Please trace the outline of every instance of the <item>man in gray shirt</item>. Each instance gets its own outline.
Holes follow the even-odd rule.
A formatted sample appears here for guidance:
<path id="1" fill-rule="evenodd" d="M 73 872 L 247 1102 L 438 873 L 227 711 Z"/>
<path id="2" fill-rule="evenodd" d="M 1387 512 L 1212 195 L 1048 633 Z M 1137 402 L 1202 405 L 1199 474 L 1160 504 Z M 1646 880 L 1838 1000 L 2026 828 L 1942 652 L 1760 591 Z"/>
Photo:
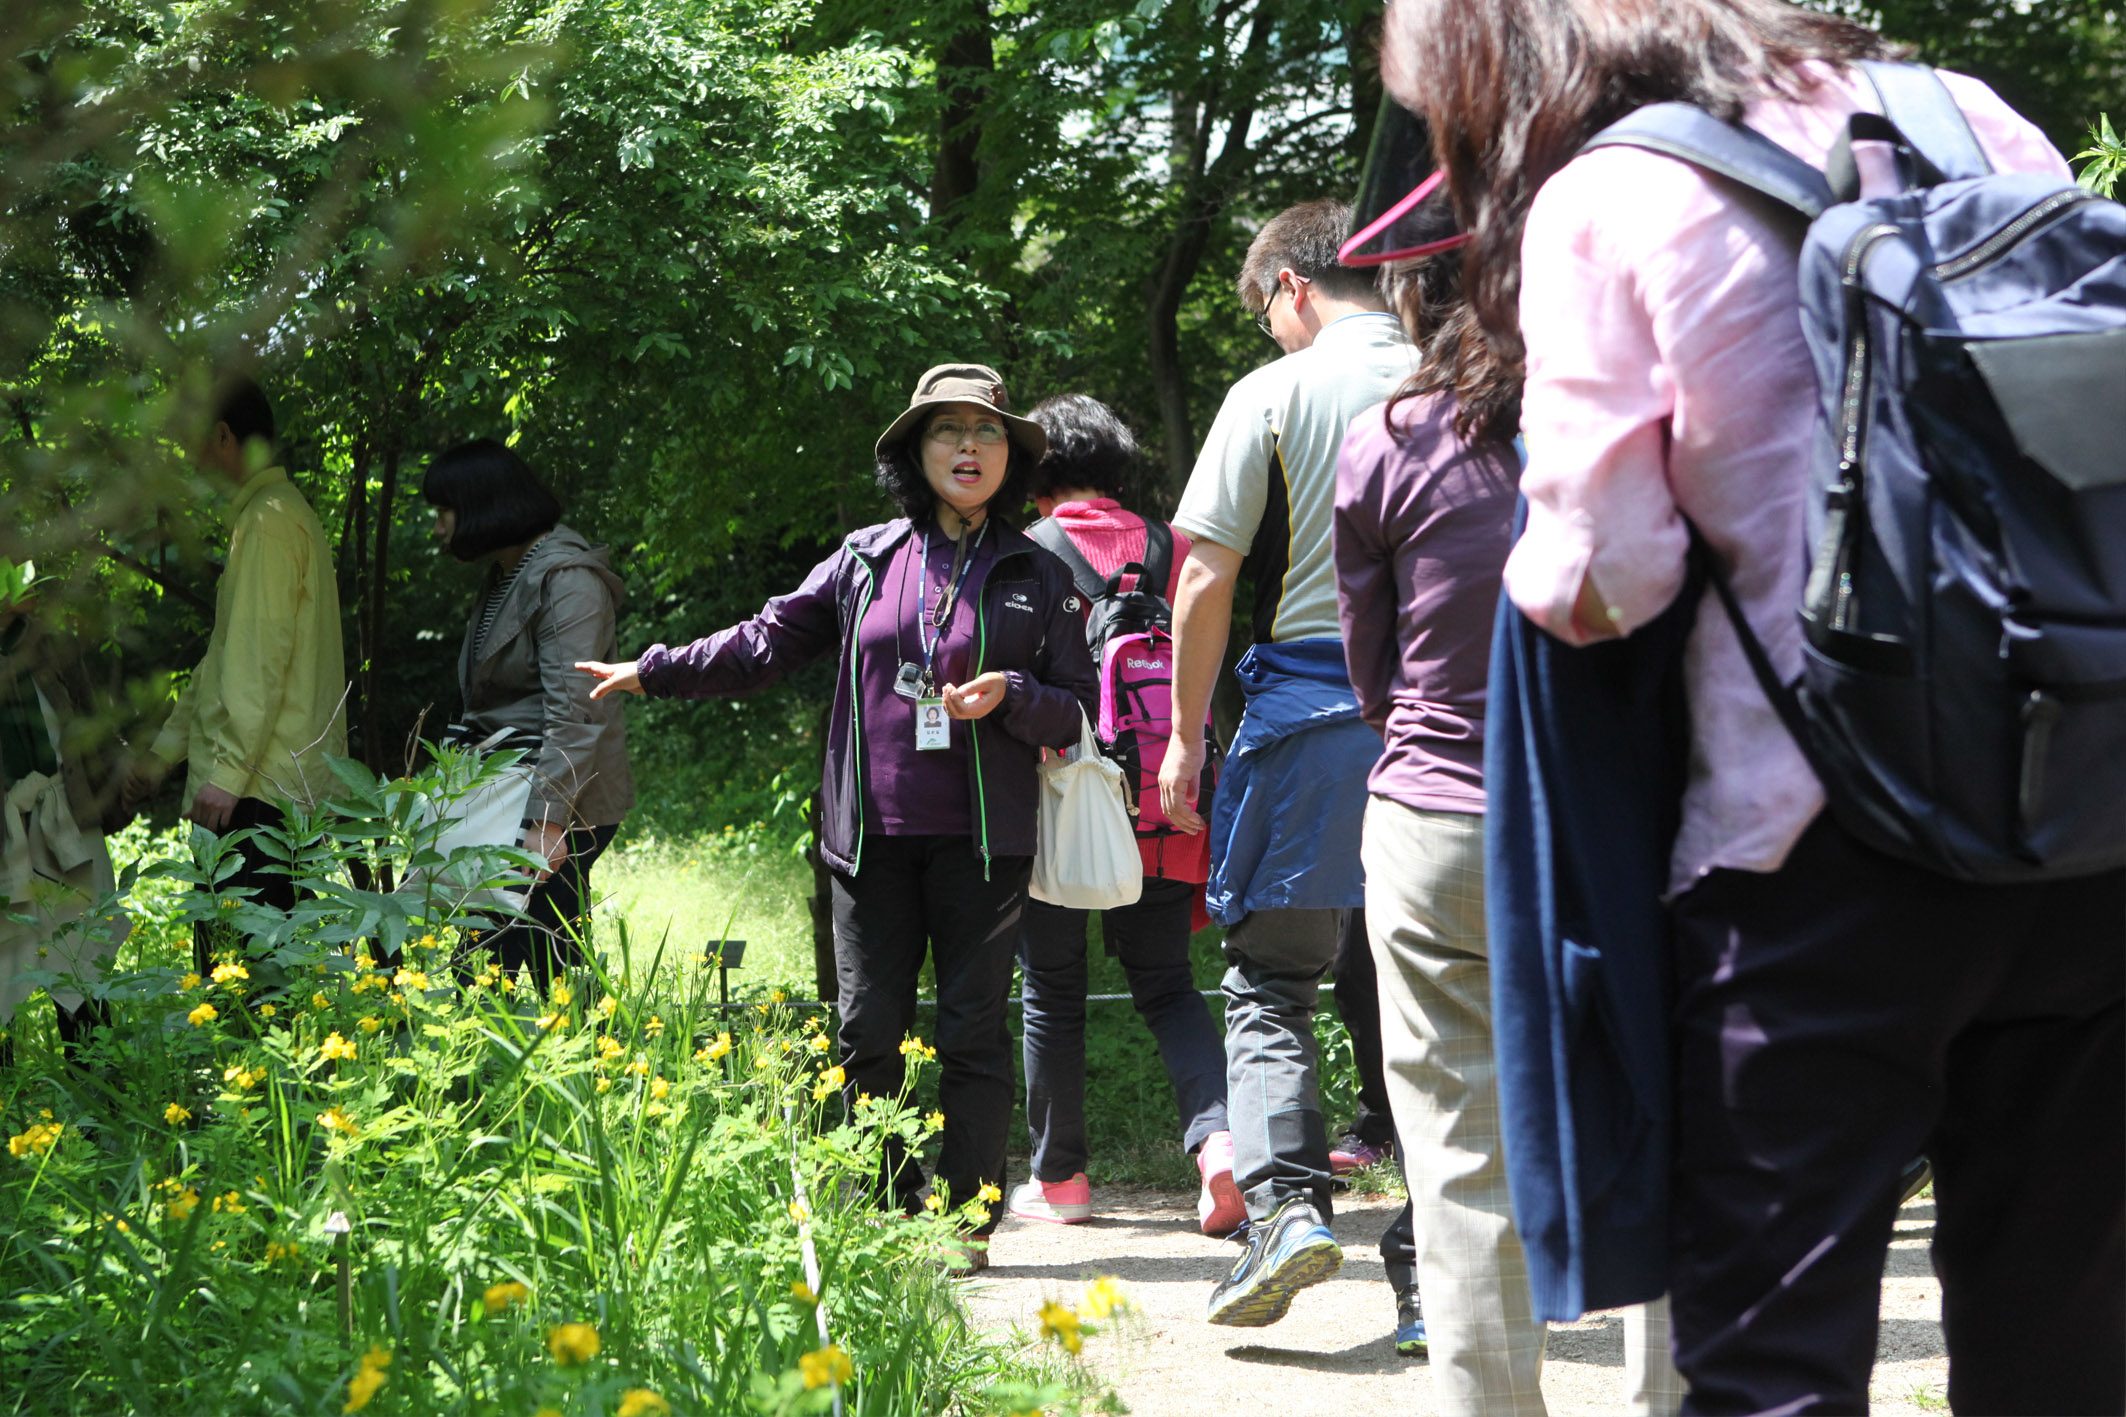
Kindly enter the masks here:
<path id="1" fill-rule="evenodd" d="M 1337 455 L 1353 417 L 1392 396 L 1414 372 L 1416 354 L 1366 274 L 1339 266 L 1336 251 L 1349 227 L 1349 209 L 1338 201 L 1315 201 L 1289 209 L 1266 224 L 1250 247 L 1237 283 L 1241 301 L 1286 354 L 1233 386 L 1201 451 L 1173 522 L 1195 541 L 1182 571 L 1175 608 L 1174 735 L 1161 770 L 1162 806 L 1176 827 L 1213 833 L 1208 908 L 1226 927 L 1227 1054 L 1235 1181 L 1245 1196 L 1250 1220 L 1249 1250 L 1211 1296 L 1210 1322 L 1254 1327 L 1280 1320 L 1298 1290 L 1334 1274 L 1342 1255 L 1327 1227 L 1332 1168 L 1317 1094 L 1312 1023 L 1320 980 L 1336 955 L 1341 913 L 1364 904 L 1358 846 L 1368 772 L 1379 755 L 1380 739 L 1361 721 L 1343 664 L 1331 539 Z M 1206 751 L 1202 730 L 1244 569 L 1255 583 L 1254 639 L 1238 673 L 1248 700 L 1210 824 L 1194 810 Z"/>

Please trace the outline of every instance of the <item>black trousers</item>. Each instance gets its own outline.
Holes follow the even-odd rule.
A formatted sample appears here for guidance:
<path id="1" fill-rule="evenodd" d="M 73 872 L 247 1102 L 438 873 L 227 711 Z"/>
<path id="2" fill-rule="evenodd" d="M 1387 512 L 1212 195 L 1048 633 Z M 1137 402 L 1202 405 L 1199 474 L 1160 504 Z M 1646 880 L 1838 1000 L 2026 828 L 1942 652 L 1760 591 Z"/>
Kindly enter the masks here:
<path id="1" fill-rule="evenodd" d="M 1147 877 L 1139 902 L 1101 912 L 1103 938 L 1125 971 L 1134 1007 L 1153 1035 L 1175 1095 L 1184 1150 L 1193 1154 L 1212 1133 L 1227 1130 L 1225 1056 L 1222 1039 L 1195 984 L 1190 961 L 1190 923 L 1197 885 Z M 1085 1169 L 1089 1158 L 1085 1105 L 1085 1028 L 1088 985 L 1087 912 L 1028 899 L 1021 941 L 1023 1045 L 1032 1174 L 1042 1181 L 1063 1182 Z"/>
<path id="2" fill-rule="evenodd" d="M 1877 1341 L 1879 1286 L 1903 1165 L 1922 1151 L 1935 1163 L 1934 1265 L 1942 1283 L 1951 1408 L 1960 1413 L 2120 1413 L 2126 1399 L 2126 872 L 2034 886 L 1978 886 L 1950 880 L 1865 849 L 1822 816 L 1777 873 L 1713 872 L 1675 904 L 1677 1147 L 1671 1217 L 1671 1282 L 1677 1366 L 1691 1386 L 1686 1413 L 1864 1412 Z"/>
<path id="3" fill-rule="evenodd" d="M 221 883 L 222 895 L 233 889 L 246 889 L 251 901 L 285 911 L 292 910 L 299 896 L 283 856 L 257 834 L 235 843 L 234 852 L 240 865 L 236 873 Z M 194 969 L 203 976 L 209 975 L 218 954 L 250 955 L 249 938 L 226 926 L 210 922 L 197 922 L 193 931 Z M 238 800 L 222 835 L 244 829 L 281 830 L 285 820 L 283 810 L 271 802 L 246 797 Z M 253 979 L 254 989 L 265 981 Z"/>
<path id="4" fill-rule="evenodd" d="M 591 895 L 588 881 L 591 869 L 618 832 L 618 823 L 592 827 L 572 827 L 566 834 L 568 856 L 562 865 L 530 891 L 525 905 L 526 918 L 480 936 L 475 945 L 491 950 L 498 962 L 512 973 L 529 969 L 541 996 L 547 992 L 555 973 L 586 965 L 591 934 Z"/>
<path id="5" fill-rule="evenodd" d="M 1376 1149 L 1393 1141 L 1394 1127 L 1385 1084 L 1377 970 L 1368 939 L 1364 909 L 1354 908 L 1342 911 L 1336 957 L 1332 967 L 1333 993 L 1338 1011 L 1351 1038 L 1360 1085 L 1357 1113 L 1345 1130 Z"/>
<path id="6" fill-rule="evenodd" d="M 1015 1092 L 1007 1009 L 1031 858 L 999 856 L 986 865 L 970 837 L 891 836 L 867 831 L 858 874 L 833 873 L 832 900 L 840 1014 L 839 1047 L 850 1108 L 860 1093 L 888 1099 L 901 1093 L 906 1075 L 899 1043 L 916 1028 L 917 981 L 926 953 L 932 960 L 938 1000 L 934 1039 L 941 1066 L 940 1106 L 945 1118 L 935 1179 L 954 1207 L 973 1199 L 984 1182 L 1005 1190 L 1006 1145 Z M 912 1211 L 923 1180 L 920 1165 L 896 1137 L 887 1138 L 881 1199 Z M 1005 1208 L 999 1201 L 978 1233 L 993 1231 Z"/>

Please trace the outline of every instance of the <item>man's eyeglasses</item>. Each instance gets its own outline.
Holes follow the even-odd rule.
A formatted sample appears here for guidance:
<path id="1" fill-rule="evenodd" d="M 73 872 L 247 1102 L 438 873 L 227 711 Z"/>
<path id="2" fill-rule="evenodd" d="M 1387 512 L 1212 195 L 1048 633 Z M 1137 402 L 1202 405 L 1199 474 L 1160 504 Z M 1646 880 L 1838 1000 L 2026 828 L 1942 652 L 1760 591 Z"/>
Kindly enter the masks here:
<path id="1" fill-rule="evenodd" d="M 970 436 L 977 444 L 992 445 L 1004 442 L 1008 431 L 999 423 L 987 420 L 968 425 L 952 420 L 940 420 L 930 424 L 925 435 L 929 441 L 941 444 L 958 444 Z"/>
<path id="2" fill-rule="evenodd" d="M 1279 295 L 1287 289 L 1281 281 L 1272 290 L 1264 305 L 1254 318 L 1257 326 L 1266 338 L 1276 339 L 1270 320 L 1270 311 Z M 1296 283 L 1311 283 L 1311 278 L 1294 274 L 1291 279 Z"/>

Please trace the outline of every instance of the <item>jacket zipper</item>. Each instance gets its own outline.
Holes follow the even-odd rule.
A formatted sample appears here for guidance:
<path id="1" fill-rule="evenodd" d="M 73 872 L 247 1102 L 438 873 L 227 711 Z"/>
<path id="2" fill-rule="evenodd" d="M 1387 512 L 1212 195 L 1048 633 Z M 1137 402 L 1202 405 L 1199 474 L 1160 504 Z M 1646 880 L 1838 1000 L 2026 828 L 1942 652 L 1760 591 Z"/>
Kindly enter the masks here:
<path id="1" fill-rule="evenodd" d="M 856 838 L 851 860 L 851 876 L 860 870 L 864 833 L 863 780 L 864 762 L 860 674 L 862 620 L 876 588 L 876 576 L 868 562 L 860 555 L 852 554 L 866 573 L 866 585 L 860 592 L 852 623 L 858 630 L 851 635 L 852 647 L 849 689 L 851 694 L 853 777 L 856 787 Z"/>
<path id="2" fill-rule="evenodd" d="M 1842 283 L 1846 292 L 1848 329 L 1841 406 L 1838 482 L 1826 491 L 1826 517 L 1804 596 L 1805 614 L 1842 631 L 1851 621 L 1853 525 L 1863 511 L 1862 477 L 1866 437 L 1866 406 L 1869 389 L 1867 299 L 1862 279 L 1866 258 L 1879 242 L 1899 235 L 1897 227 L 1878 222 L 1860 230 L 1848 244 L 1842 264 Z"/>
<path id="3" fill-rule="evenodd" d="M 970 720 L 970 740 L 973 752 L 978 830 L 986 883 L 990 878 L 991 852 L 986 812 L 986 790 L 980 760 L 979 720 Z M 1010 558 L 1027 553 L 1014 550 L 999 556 L 985 576 L 983 595 L 977 598 L 977 653 L 973 677 L 979 677 L 986 669 L 986 596 L 998 569 Z"/>
<path id="4" fill-rule="evenodd" d="M 2079 203 L 2094 199 L 2094 194 L 2078 187 L 2059 192 L 2030 208 L 1977 246 L 1960 256 L 1936 265 L 1933 272 L 1938 280 L 1947 281 L 1970 275 L 1998 258 L 2023 239 Z"/>

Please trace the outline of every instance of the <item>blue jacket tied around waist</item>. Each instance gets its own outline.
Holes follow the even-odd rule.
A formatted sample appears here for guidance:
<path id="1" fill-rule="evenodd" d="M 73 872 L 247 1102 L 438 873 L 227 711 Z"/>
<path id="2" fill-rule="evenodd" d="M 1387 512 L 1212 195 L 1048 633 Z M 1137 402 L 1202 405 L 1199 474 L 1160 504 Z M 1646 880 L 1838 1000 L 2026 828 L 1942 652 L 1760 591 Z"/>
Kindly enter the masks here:
<path id="1" fill-rule="evenodd" d="M 1509 1186 L 1539 1321 L 1573 1321 L 1586 1311 L 1655 1299 L 1666 1291 L 1668 1173 L 1671 1155 L 1668 916 L 1663 900 L 1686 774 L 1690 732 L 1679 666 L 1705 583 L 1695 556 L 1684 588 L 1668 610 L 1628 638 L 1573 649 L 1540 630 L 1502 594 L 1495 627 L 1487 708 L 1486 899 L 1501 1117 Z"/>
<path id="2" fill-rule="evenodd" d="M 1252 646 L 1234 671 L 1247 701 L 1245 714 L 1226 759 L 1210 821 L 1212 866 L 1205 906 L 1212 917 L 1230 928 L 1258 909 L 1357 908 L 1365 903 L 1360 847 L 1368 774 L 1382 751 L 1381 737 L 1362 720 L 1338 638 L 1322 638 Z"/>

